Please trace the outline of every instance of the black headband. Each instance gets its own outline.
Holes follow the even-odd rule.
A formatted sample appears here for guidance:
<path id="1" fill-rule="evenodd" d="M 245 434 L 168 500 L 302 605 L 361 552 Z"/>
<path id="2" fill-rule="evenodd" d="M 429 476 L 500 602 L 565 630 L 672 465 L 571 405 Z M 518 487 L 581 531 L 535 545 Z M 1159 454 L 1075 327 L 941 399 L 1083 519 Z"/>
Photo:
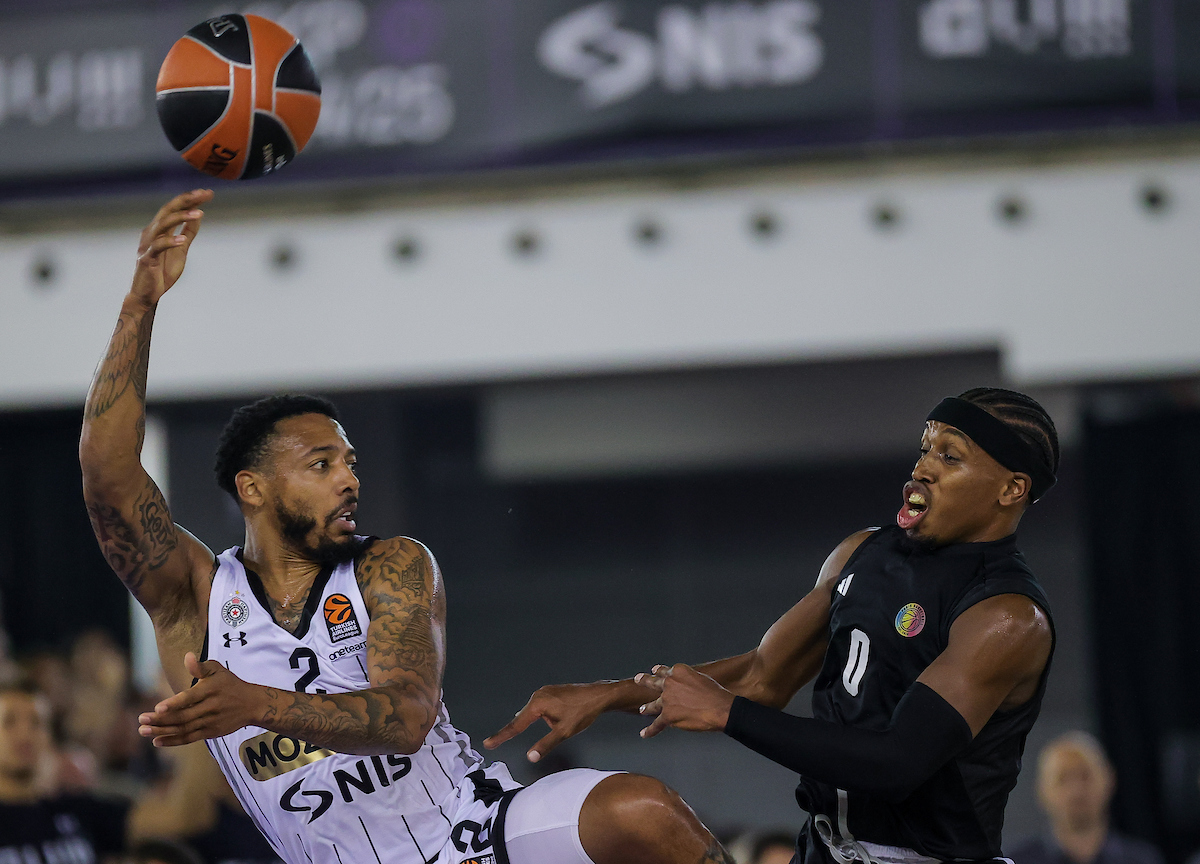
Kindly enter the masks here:
<path id="1" fill-rule="evenodd" d="M 1022 440 L 1012 428 L 979 406 L 959 398 L 951 397 L 943 400 L 928 415 L 927 420 L 942 422 L 954 427 L 968 436 L 982 449 L 1005 468 L 1029 475 L 1031 479 L 1030 500 L 1035 503 L 1057 482 L 1054 474 L 1026 442 Z"/>

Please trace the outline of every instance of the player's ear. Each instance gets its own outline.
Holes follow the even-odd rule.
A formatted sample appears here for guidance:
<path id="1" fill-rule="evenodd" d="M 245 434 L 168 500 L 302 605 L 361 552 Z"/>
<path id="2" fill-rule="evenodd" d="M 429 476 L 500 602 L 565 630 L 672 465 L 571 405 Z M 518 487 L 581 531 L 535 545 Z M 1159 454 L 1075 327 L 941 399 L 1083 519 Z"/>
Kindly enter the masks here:
<path id="1" fill-rule="evenodd" d="M 248 470 L 239 471 L 235 478 L 235 483 L 238 493 L 239 499 L 246 504 L 253 507 L 261 507 L 265 501 L 265 490 L 262 483 L 263 479 L 261 475 Z"/>
<path id="2" fill-rule="evenodd" d="M 1012 474 L 1004 486 L 999 497 L 1000 506 L 1007 507 L 1014 506 L 1020 503 L 1030 503 L 1028 497 L 1030 493 L 1032 481 L 1028 474 L 1021 472 L 1017 472 Z"/>

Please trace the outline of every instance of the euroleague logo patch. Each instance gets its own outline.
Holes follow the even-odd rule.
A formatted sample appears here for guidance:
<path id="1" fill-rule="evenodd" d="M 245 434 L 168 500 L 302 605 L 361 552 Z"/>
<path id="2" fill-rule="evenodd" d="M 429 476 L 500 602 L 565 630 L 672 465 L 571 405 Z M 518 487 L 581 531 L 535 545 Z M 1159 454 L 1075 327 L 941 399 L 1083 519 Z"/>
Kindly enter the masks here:
<path id="1" fill-rule="evenodd" d="M 240 592 L 236 592 L 222 607 L 222 617 L 227 626 L 234 627 L 241 627 L 248 618 L 250 609 L 241 596 Z"/>
<path id="2" fill-rule="evenodd" d="M 905 637 L 913 637 L 917 635 L 923 630 L 926 620 L 926 614 L 923 608 L 917 603 L 909 603 L 900 609 L 895 620 L 895 626 L 898 633 Z"/>
<path id="3" fill-rule="evenodd" d="M 362 632 L 351 601 L 345 594 L 335 593 L 328 596 L 323 605 L 323 612 L 327 625 L 331 642 L 336 643 L 343 640 L 360 636 Z"/>

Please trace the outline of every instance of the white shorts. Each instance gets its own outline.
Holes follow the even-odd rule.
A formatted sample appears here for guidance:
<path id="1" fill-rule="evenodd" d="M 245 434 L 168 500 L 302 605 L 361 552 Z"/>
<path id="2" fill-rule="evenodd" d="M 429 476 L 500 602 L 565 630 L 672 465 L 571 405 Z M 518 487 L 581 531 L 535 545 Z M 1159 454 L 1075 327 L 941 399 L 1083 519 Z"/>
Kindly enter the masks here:
<path id="1" fill-rule="evenodd" d="M 584 802 L 590 792 L 605 778 L 621 772 L 576 768 L 550 775 L 525 788 L 511 789 L 494 796 L 461 795 L 462 807 L 455 814 L 450 840 L 437 857 L 438 864 L 594 864 L 584 850 L 579 837 L 579 817 Z M 468 779 L 463 788 L 470 789 L 472 781 Z"/>

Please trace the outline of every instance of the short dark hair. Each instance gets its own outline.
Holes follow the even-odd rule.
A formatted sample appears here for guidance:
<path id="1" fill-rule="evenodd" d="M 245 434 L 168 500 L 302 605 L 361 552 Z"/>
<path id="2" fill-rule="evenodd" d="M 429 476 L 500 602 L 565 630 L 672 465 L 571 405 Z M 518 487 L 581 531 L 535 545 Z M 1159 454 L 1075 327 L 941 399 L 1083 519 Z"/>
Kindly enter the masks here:
<path id="1" fill-rule="evenodd" d="M 1058 435 L 1053 421 L 1043 407 L 1035 399 L 1016 391 L 999 388 L 976 388 L 967 391 L 958 397 L 987 411 L 1004 423 L 1020 437 L 1041 460 L 1054 476 L 1058 473 L 1060 455 Z"/>
<path id="2" fill-rule="evenodd" d="M 278 422 L 291 417 L 307 414 L 322 414 L 335 421 L 339 419 L 336 407 L 328 400 L 317 396 L 300 394 L 269 396 L 235 410 L 222 432 L 216 453 L 214 469 L 218 486 L 239 501 L 235 478 L 239 472 L 259 465 L 267 452 Z"/>

